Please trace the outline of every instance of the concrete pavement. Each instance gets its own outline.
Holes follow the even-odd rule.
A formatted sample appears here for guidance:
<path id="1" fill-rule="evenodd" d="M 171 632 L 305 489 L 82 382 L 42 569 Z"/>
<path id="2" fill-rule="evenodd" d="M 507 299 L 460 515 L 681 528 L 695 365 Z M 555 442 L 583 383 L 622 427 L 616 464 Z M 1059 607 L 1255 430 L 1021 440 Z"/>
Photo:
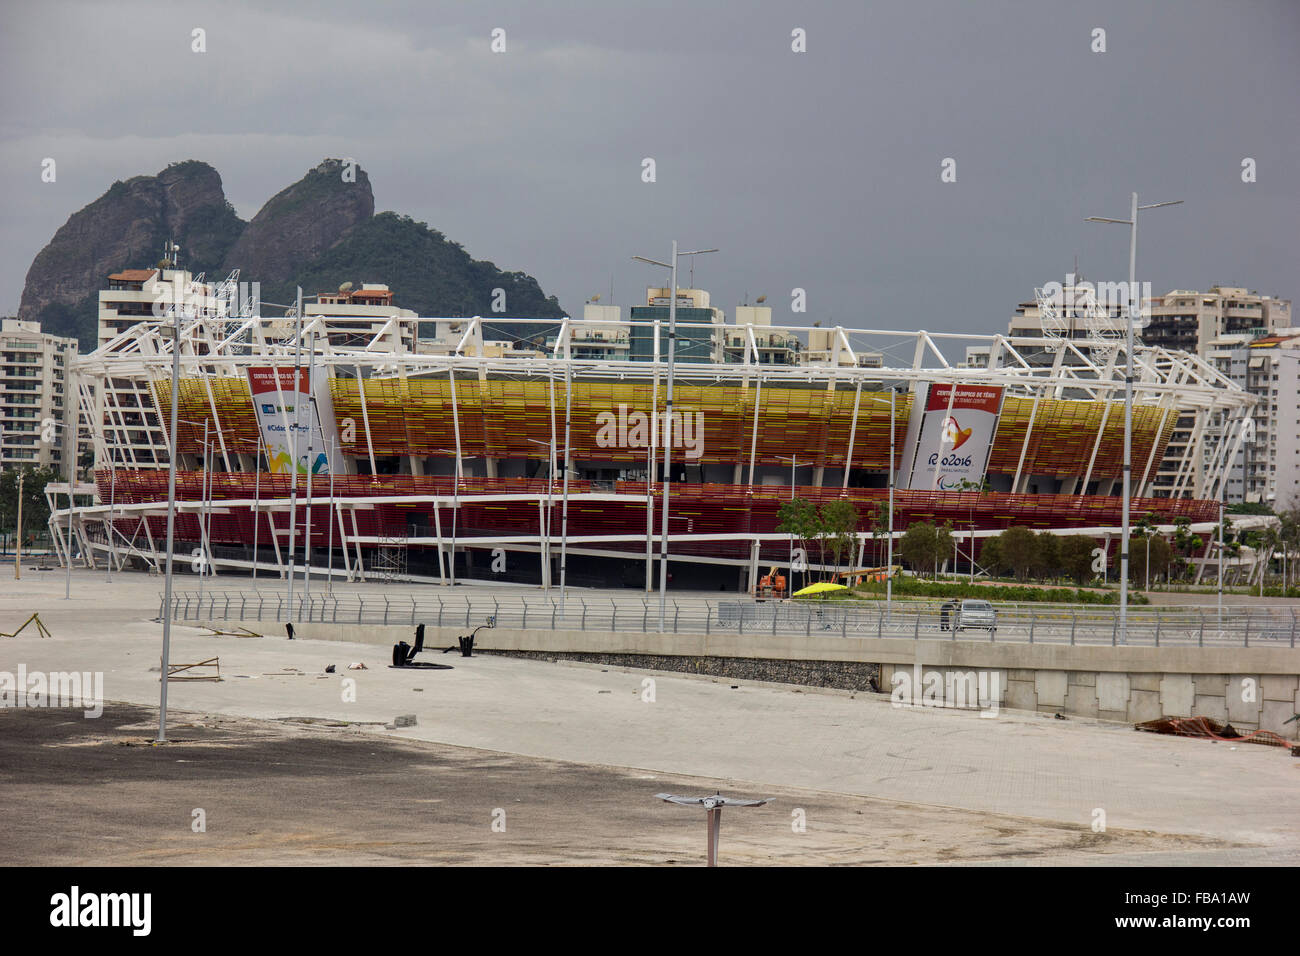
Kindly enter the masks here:
<path id="1" fill-rule="evenodd" d="M 781 792 L 791 801 L 820 801 L 851 824 L 865 804 L 891 807 L 893 830 L 835 825 L 811 840 L 790 830 L 790 807 L 783 808 L 782 825 L 754 844 L 748 862 L 762 862 L 765 847 L 786 847 L 791 862 L 930 862 L 989 859 L 1031 862 L 1300 863 L 1299 762 L 1279 749 L 1136 734 L 1129 725 L 1002 711 L 995 719 L 964 711 L 894 708 L 884 697 L 747 684 L 591 666 L 492 657 L 426 656 L 453 669 L 421 672 L 389 669 L 386 647 L 211 635 L 177 625 L 173 630 L 173 664 L 220 656 L 223 682 L 169 684 L 170 703 L 177 711 L 257 720 L 328 719 L 417 747 L 435 744 L 510 755 L 519 800 L 560 765 L 583 778 L 617 767 L 621 779 L 644 774 L 647 800 L 669 775 L 683 788 L 729 786 L 743 793 Z M 63 576 L 25 571 L 24 581 L 0 583 L 0 630 L 9 630 L 36 609 L 55 636 L 0 639 L 0 669 L 103 671 L 105 699 L 156 708 L 161 625 L 147 620 L 157 613 L 159 578 L 121 573 L 107 586 L 101 572 L 76 572 L 73 601 L 63 601 Z M 913 826 L 932 829 L 946 857 L 918 842 L 900 837 Z M 542 844 L 518 860 L 565 861 L 567 850 Z M 390 732 L 381 728 L 399 714 L 415 714 L 417 726 Z M 603 858 L 634 862 L 617 850 L 619 827 L 612 828 Z M 95 735 L 94 723 L 78 716 L 70 733 Z M 22 772 L 4 777 L 4 790 L 25 786 Z M 140 739 L 148 736 L 140 710 L 132 710 Z M 985 826 L 1003 819 L 1001 837 Z M 346 670 L 353 661 L 367 663 L 367 671 Z M 703 834 L 703 821 L 682 822 Z M 263 846 L 258 859 L 277 858 Z M 651 852 L 641 863 L 665 860 Z M 1104 834 L 1092 827 L 1104 815 Z"/>

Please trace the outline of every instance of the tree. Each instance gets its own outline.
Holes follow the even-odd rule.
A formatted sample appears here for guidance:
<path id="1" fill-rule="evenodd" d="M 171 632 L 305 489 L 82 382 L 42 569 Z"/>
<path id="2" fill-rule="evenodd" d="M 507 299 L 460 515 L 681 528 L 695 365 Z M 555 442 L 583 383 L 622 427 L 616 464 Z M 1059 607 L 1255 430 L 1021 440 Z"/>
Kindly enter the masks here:
<path id="1" fill-rule="evenodd" d="M 43 534 L 47 529 L 50 512 L 43 490 L 48 482 L 62 480 L 52 468 L 25 468 L 23 472 L 23 496 L 22 515 L 25 540 L 30 540 L 33 536 Z M 17 519 L 18 489 L 18 469 L 0 471 L 0 530 L 12 533 L 15 529 Z"/>
<path id="2" fill-rule="evenodd" d="M 1096 541 L 1089 537 L 1077 535 L 1063 536 L 1059 542 L 1059 565 L 1066 575 L 1073 579 L 1077 586 L 1082 586 L 1093 578 L 1094 574 L 1092 570 L 1093 552 L 1097 546 Z"/>
<path id="3" fill-rule="evenodd" d="M 1035 550 L 1033 562 L 1033 574 L 1040 580 L 1047 578 L 1055 578 L 1060 567 L 1059 542 L 1057 536 L 1048 531 L 1044 531 L 1037 534 L 1035 538 Z"/>
<path id="4" fill-rule="evenodd" d="M 1300 550 L 1300 503 L 1293 501 L 1288 508 L 1279 512 L 1279 531 L 1284 566 L 1283 583 L 1284 592 L 1290 581 L 1295 579 L 1294 561 L 1289 561 L 1290 556 Z"/>
<path id="5" fill-rule="evenodd" d="M 1175 528 L 1173 546 L 1178 556 L 1175 562 L 1178 572 L 1185 576 L 1190 574 L 1191 564 L 1187 557 L 1199 553 L 1204 547 L 1204 540 L 1198 535 L 1194 535 L 1190 530 L 1190 517 L 1180 516 L 1175 519 Z"/>
<path id="6" fill-rule="evenodd" d="M 1001 555 L 1008 568 L 1014 572 L 1017 579 L 1023 582 L 1034 568 L 1037 552 L 1037 542 L 1035 534 L 1028 528 L 1021 526 L 1014 526 L 1003 532 L 999 537 Z"/>
<path id="7" fill-rule="evenodd" d="M 852 558 L 860 516 L 852 503 L 845 498 L 824 503 L 820 510 L 818 533 L 818 539 L 825 542 L 824 547 L 829 547 L 834 565 L 838 568 L 848 559 Z"/>
<path id="8" fill-rule="evenodd" d="M 1143 538 L 1131 538 L 1129 567 L 1131 583 L 1136 587 L 1144 585 L 1147 579 L 1147 554 L 1150 554 L 1151 577 L 1155 578 L 1162 574 L 1167 575 L 1172 554 L 1172 549 L 1166 539 L 1159 535 L 1153 535 Z"/>
<path id="9" fill-rule="evenodd" d="M 899 542 L 898 553 L 914 571 L 918 572 L 932 563 L 935 547 L 935 525 L 930 522 L 917 522 L 908 527 Z"/>
<path id="10" fill-rule="evenodd" d="M 946 560 L 948 556 L 953 554 L 954 543 L 952 533 L 952 522 L 946 522 L 935 529 L 932 560 L 934 572 L 936 578 L 938 565 Z"/>
<path id="11" fill-rule="evenodd" d="M 979 553 L 979 563 L 991 576 L 999 576 L 1008 569 L 1001 551 L 1001 545 L 999 536 L 992 536 L 984 540 Z"/>
<path id="12" fill-rule="evenodd" d="M 778 512 L 778 523 L 775 529 L 781 533 L 791 534 L 795 540 L 796 546 L 806 554 L 809 541 L 817 535 L 820 523 L 815 504 L 801 498 L 796 498 L 782 503 Z"/>
<path id="13" fill-rule="evenodd" d="M 887 499 L 876 502 L 874 510 L 870 518 L 870 527 L 875 549 L 875 563 L 880 566 L 887 556 L 887 545 L 882 549 L 880 539 L 887 539 L 891 528 L 889 505 Z"/>

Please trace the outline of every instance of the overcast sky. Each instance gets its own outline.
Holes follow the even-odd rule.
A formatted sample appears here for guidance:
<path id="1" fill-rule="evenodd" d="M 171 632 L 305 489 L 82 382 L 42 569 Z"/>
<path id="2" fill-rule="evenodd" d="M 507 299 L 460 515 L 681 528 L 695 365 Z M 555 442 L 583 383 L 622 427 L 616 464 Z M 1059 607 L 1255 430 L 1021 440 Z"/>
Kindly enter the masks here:
<path id="1" fill-rule="evenodd" d="M 1090 280 L 1122 280 L 1127 274 L 1127 230 L 1082 222 L 1089 215 L 1127 218 L 1131 190 L 1145 203 L 1184 198 L 1186 205 L 1144 214 L 1137 274 L 1157 291 L 1233 284 L 1296 298 L 1300 201 L 1300 2 L 880 0 L 849 2 L 596 0 L 592 2 L 357 3 L 5 2 L 0 31 L 0 314 L 16 313 L 27 267 L 60 225 L 114 182 L 192 157 L 213 164 L 243 219 L 325 157 L 354 157 L 371 176 L 377 209 L 422 219 L 501 268 L 529 272 L 574 315 L 593 293 L 635 305 L 663 271 L 629 261 L 634 254 L 666 259 L 674 237 L 686 248 L 720 247 L 697 264 L 696 280 L 728 314 L 744 296 L 767 295 L 778 323 L 986 332 L 1003 331 L 1015 305 L 1078 262 Z M 791 314 L 791 289 L 807 290 L 807 314 Z M 44 157 L 57 159 L 57 182 L 41 183 Z M 193 29 L 205 29 L 207 53 L 191 52 Z M 955 159 L 956 182 L 940 182 L 943 159 Z M 1242 183 L 1242 160 L 1255 160 L 1257 182 Z M 655 159 L 657 182 L 641 182 L 645 157 Z M 806 53 L 790 49 L 795 28 L 806 30 Z M 506 53 L 490 51 L 495 28 L 505 30 Z M 1105 29 L 1105 53 L 1091 52 L 1096 28 Z"/>

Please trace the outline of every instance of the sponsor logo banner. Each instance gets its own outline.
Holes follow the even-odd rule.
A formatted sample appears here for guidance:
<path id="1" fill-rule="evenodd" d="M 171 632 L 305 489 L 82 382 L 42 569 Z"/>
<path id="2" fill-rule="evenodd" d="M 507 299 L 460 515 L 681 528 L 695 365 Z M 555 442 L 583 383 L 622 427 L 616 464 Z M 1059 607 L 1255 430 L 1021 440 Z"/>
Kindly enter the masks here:
<path id="1" fill-rule="evenodd" d="M 296 383 L 293 368 L 249 367 L 248 376 L 254 409 L 272 474 L 290 473 L 295 461 L 298 474 L 326 475 L 343 472 L 338 430 L 328 386 L 328 374 L 317 372 L 310 388 L 308 368 L 299 369 Z M 314 391 L 315 409 L 312 401 Z"/>
<path id="2" fill-rule="evenodd" d="M 921 490 L 959 490 L 972 484 L 978 485 L 983 479 L 1002 404 L 1004 388 L 997 386 L 934 384 L 929 387 L 911 472 L 903 487 Z"/>

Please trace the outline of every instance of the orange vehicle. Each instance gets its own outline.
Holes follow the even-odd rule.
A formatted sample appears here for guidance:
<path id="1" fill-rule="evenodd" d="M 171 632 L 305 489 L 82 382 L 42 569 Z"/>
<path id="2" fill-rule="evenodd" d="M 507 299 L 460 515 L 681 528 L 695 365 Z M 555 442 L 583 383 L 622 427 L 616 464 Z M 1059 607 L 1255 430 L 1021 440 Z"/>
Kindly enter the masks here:
<path id="1" fill-rule="evenodd" d="M 778 567 L 772 566 L 768 573 L 760 578 L 754 594 L 756 599 L 779 599 L 786 597 L 786 577 L 778 572 Z"/>

